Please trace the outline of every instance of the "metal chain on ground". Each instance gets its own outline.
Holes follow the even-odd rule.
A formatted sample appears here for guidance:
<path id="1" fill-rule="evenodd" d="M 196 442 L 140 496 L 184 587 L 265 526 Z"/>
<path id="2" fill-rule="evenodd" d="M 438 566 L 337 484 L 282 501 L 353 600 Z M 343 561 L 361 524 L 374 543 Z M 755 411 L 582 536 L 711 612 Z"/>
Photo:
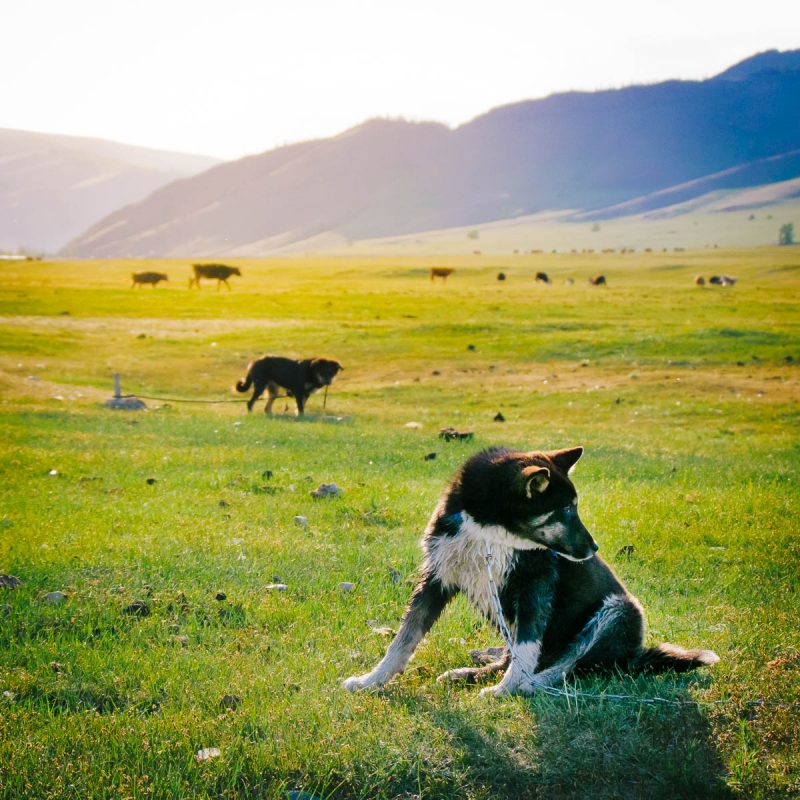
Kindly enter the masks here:
<path id="1" fill-rule="evenodd" d="M 691 700 L 678 700 L 659 697 L 644 698 L 631 695 L 605 693 L 595 694 L 581 691 L 576 689 L 571 691 L 544 685 L 536 685 L 535 677 L 521 664 L 508 624 L 503 613 L 498 591 L 492 571 L 493 556 L 490 542 L 486 540 L 486 560 L 489 584 L 489 595 L 498 629 L 509 651 L 513 668 L 519 670 L 527 680 L 535 686 L 535 691 L 549 695 L 569 699 L 630 701 L 641 704 L 702 707 L 703 706 L 734 705 L 732 700 L 711 700 L 707 701 Z M 754 701 L 744 701 L 743 705 L 777 708 L 799 708 L 800 702 L 776 702 L 756 700 Z M 566 674 L 564 677 L 566 687 Z"/>

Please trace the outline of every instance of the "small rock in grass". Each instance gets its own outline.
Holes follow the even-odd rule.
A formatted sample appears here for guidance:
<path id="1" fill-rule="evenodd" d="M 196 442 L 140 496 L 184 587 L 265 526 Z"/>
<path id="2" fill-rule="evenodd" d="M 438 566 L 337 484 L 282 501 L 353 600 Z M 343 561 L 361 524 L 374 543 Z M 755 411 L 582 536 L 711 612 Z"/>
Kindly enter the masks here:
<path id="1" fill-rule="evenodd" d="M 437 456 L 437 452 L 429 452 L 424 456 L 424 460 L 429 461 L 435 460 Z"/>
<path id="2" fill-rule="evenodd" d="M 149 605 L 145 601 L 137 600 L 128 605 L 123 609 L 123 613 L 131 616 L 146 617 L 151 613 Z"/>
<path id="3" fill-rule="evenodd" d="M 242 699 L 237 695 L 227 694 L 222 697 L 220 703 L 220 707 L 224 710 L 235 710 L 242 704 Z"/>
<path id="4" fill-rule="evenodd" d="M 209 760 L 213 758 L 219 757 L 221 754 L 220 748 L 212 747 L 210 748 L 203 748 L 198 751 L 195 756 L 196 760 L 200 761 L 204 761 Z"/>
<path id="5" fill-rule="evenodd" d="M 307 528 L 308 524 L 308 517 L 300 515 L 293 516 L 293 521 L 302 528 Z"/>
<path id="6" fill-rule="evenodd" d="M 56 476 L 59 474 L 57 469 L 51 469 L 48 474 L 51 476 Z"/>
<path id="7" fill-rule="evenodd" d="M 227 599 L 227 596 L 225 592 L 220 591 L 216 593 L 215 598 L 217 601 L 221 602 Z"/>
<path id="8" fill-rule="evenodd" d="M 619 549 L 615 555 L 619 556 L 625 555 L 629 561 L 636 549 L 633 544 L 627 544 Z"/>
<path id="9" fill-rule="evenodd" d="M 348 593 L 353 591 L 355 587 L 354 583 L 346 581 L 338 582 L 338 587 L 344 592 Z"/>
<path id="10" fill-rule="evenodd" d="M 310 492 L 311 496 L 317 499 L 325 497 L 342 495 L 343 490 L 334 483 L 327 484 L 322 483 L 314 490 Z"/>
<path id="11" fill-rule="evenodd" d="M 497 412 L 493 419 L 496 422 L 504 422 L 507 420 L 501 412 Z"/>
<path id="12" fill-rule="evenodd" d="M 465 441 L 472 440 L 474 437 L 474 432 L 470 431 L 461 432 L 451 426 L 441 429 L 438 437 L 446 441 L 460 440 Z"/>
<path id="13" fill-rule="evenodd" d="M 46 594 L 44 598 L 46 602 L 50 604 L 55 605 L 65 602 L 68 598 L 66 594 L 60 591 L 54 591 Z"/>
<path id="14" fill-rule="evenodd" d="M 422 428 L 422 424 L 416 421 L 409 421 L 403 426 L 409 429 L 418 430 Z"/>
<path id="15" fill-rule="evenodd" d="M 0 588 L 4 588 L 15 589 L 22 585 L 21 580 L 17 577 L 13 575 L 7 574 L 2 574 L 0 577 Z"/>
<path id="16" fill-rule="evenodd" d="M 158 480 L 152 477 L 150 477 L 146 479 L 146 483 L 151 486 L 154 485 L 157 481 Z"/>
<path id="17" fill-rule="evenodd" d="M 288 585 L 283 583 L 272 583 L 265 587 L 266 591 L 273 591 L 284 592 L 288 589 Z"/>

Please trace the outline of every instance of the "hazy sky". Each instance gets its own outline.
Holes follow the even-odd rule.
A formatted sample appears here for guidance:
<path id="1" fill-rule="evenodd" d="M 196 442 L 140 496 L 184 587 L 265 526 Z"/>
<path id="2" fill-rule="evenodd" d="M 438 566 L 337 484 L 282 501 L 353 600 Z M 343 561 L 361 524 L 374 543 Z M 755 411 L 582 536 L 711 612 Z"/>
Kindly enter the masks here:
<path id="1" fill-rule="evenodd" d="M 147 146 L 233 158 L 270 149 L 279 144 L 335 134 L 373 116 L 432 119 L 456 125 L 498 105 L 567 90 L 607 88 L 671 78 L 703 79 L 758 51 L 800 48 L 800 0 L 550 0 L 224 0 L 0 0 L 0 126 L 98 137 Z"/>

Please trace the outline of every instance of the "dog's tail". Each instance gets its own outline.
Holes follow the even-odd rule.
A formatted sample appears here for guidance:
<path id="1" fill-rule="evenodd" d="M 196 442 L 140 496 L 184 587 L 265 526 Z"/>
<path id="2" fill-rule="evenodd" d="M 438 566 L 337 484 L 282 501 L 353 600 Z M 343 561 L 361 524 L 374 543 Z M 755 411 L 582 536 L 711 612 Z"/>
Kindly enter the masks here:
<path id="1" fill-rule="evenodd" d="M 248 365 L 246 376 L 235 384 L 235 388 L 238 392 L 243 393 L 248 391 L 252 384 L 252 363 Z"/>
<path id="2" fill-rule="evenodd" d="M 687 650 L 671 644 L 661 644 L 656 647 L 644 649 L 631 665 L 633 673 L 658 673 L 666 671 L 687 672 L 706 665 L 712 665 L 720 660 L 716 653 L 710 650 L 702 649 L 695 649 Z"/>

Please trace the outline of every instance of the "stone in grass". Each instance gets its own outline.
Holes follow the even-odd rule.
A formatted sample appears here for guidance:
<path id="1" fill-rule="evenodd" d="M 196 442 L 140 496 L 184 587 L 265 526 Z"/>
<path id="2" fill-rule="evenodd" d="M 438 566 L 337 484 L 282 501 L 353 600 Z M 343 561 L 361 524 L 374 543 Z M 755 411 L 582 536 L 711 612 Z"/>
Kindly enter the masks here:
<path id="1" fill-rule="evenodd" d="M 239 695 L 227 694 L 221 698 L 220 705 L 221 709 L 226 710 L 235 710 L 242 704 L 242 699 Z"/>
<path id="2" fill-rule="evenodd" d="M 308 517 L 300 515 L 293 516 L 293 521 L 300 527 L 305 529 L 308 525 Z"/>
<path id="3" fill-rule="evenodd" d="M 158 480 L 152 477 L 150 477 L 146 479 L 146 483 L 151 486 L 154 485 L 157 481 Z"/>
<path id="4" fill-rule="evenodd" d="M 7 574 L 2 574 L 0 577 L 0 588 L 15 589 L 22 585 L 22 581 L 17 577 L 13 575 Z"/>
<path id="5" fill-rule="evenodd" d="M 151 612 L 150 607 L 145 601 L 137 600 L 128 605 L 123 609 L 123 613 L 128 615 L 140 617 L 145 617 L 149 616 Z"/>
<path id="6" fill-rule="evenodd" d="M 337 496 L 342 494 L 343 490 L 334 483 L 322 483 L 314 490 L 310 492 L 311 496 L 316 499 L 332 496 Z"/>
<path id="7" fill-rule="evenodd" d="M 68 598 L 66 594 L 60 591 L 54 591 L 48 593 L 44 596 L 45 601 L 52 605 L 57 605 L 65 602 Z"/>
<path id="8" fill-rule="evenodd" d="M 273 591 L 284 592 L 288 589 L 288 585 L 283 583 L 273 583 L 266 586 L 265 589 L 267 591 Z"/>
<path id="9" fill-rule="evenodd" d="M 429 461 L 435 460 L 437 457 L 437 453 L 435 452 L 429 452 L 424 456 L 424 460 Z"/>
<path id="10" fill-rule="evenodd" d="M 338 583 L 339 589 L 347 593 L 351 592 L 355 589 L 355 584 L 347 581 L 343 581 Z"/>
<path id="11" fill-rule="evenodd" d="M 217 601 L 221 602 L 227 599 L 227 596 L 225 592 L 220 591 L 216 593 L 215 598 Z"/>
<path id="12" fill-rule="evenodd" d="M 197 761 L 205 761 L 221 756 L 221 752 L 219 748 L 213 747 L 208 748 L 203 748 L 197 751 L 195 757 Z"/>

